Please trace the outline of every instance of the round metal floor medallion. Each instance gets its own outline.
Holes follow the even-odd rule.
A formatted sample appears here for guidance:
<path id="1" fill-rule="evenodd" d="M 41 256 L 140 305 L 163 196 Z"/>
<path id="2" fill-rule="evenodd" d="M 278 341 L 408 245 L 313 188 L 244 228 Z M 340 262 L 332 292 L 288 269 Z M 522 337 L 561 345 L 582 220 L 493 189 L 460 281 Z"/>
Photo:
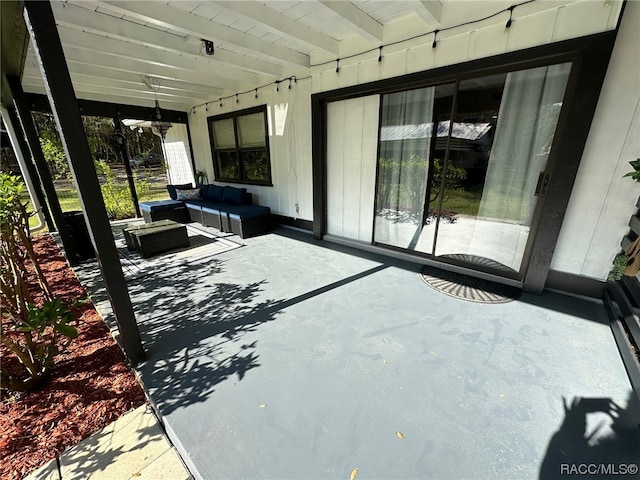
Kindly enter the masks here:
<path id="1" fill-rule="evenodd" d="M 505 303 L 518 299 L 521 293 L 519 288 L 501 284 L 470 276 L 425 266 L 420 274 L 420 276 L 425 283 L 436 290 L 449 296 L 469 301 L 492 304 Z"/>

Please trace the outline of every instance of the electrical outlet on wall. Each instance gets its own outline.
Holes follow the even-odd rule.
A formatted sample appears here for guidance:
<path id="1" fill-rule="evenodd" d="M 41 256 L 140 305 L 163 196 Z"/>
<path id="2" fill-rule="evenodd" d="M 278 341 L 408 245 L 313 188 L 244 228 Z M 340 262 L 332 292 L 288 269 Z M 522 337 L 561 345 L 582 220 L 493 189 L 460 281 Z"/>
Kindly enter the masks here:
<path id="1" fill-rule="evenodd" d="M 299 214 L 299 203 L 296 202 L 295 204 L 295 208 L 296 214 Z"/>

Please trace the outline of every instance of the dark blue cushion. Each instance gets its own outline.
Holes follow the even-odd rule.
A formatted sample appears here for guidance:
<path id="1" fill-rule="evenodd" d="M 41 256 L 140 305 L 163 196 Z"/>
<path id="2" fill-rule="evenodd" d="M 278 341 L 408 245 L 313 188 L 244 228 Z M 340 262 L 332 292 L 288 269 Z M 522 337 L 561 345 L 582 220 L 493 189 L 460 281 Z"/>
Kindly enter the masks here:
<path id="1" fill-rule="evenodd" d="M 244 198 L 246 192 L 246 188 L 238 188 L 234 187 L 226 186 L 223 193 L 222 200 L 223 202 L 232 204 L 241 205 L 243 204 Z"/>
<path id="2" fill-rule="evenodd" d="M 177 190 L 192 189 L 193 187 L 191 183 L 187 184 L 169 185 L 167 185 L 167 190 L 171 199 L 176 201 L 177 197 Z"/>
<path id="3" fill-rule="evenodd" d="M 243 219 L 261 216 L 270 214 L 270 208 L 265 206 L 253 205 L 242 205 L 238 206 L 227 206 L 224 210 L 231 217 Z"/>
<path id="4" fill-rule="evenodd" d="M 210 200 L 218 201 L 222 201 L 225 186 L 211 185 L 203 186 L 203 198 Z"/>
<path id="5" fill-rule="evenodd" d="M 190 207 L 201 207 L 208 204 L 210 201 L 205 200 L 201 199 L 192 199 L 188 200 L 184 201 L 185 206 Z"/>
<path id="6" fill-rule="evenodd" d="M 152 212 L 163 210 L 168 210 L 184 206 L 184 202 L 173 200 L 158 200 L 160 201 L 144 202 L 139 204 L 141 211 Z"/>

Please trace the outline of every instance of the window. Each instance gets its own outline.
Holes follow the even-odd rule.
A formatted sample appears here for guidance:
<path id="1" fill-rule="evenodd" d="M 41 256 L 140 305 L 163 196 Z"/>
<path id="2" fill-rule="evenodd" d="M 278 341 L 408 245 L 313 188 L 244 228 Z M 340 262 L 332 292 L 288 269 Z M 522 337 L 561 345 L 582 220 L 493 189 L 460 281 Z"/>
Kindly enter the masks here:
<path id="1" fill-rule="evenodd" d="M 267 127 L 266 106 L 259 107 L 208 118 L 209 132 L 212 146 L 214 171 L 216 180 L 238 183 L 266 185 L 271 185 L 271 174 Z"/>

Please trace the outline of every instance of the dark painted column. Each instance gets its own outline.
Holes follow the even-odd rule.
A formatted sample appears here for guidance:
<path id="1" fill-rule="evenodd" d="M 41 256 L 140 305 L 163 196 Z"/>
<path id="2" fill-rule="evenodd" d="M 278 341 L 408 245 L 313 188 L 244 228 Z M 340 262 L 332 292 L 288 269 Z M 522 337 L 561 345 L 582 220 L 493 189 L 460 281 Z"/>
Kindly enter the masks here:
<path id="1" fill-rule="evenodd" d="M 615 36 L 604 39 L 582 54 L 580 60 L 575 62 L 567 87 L 567 96 L 570 100 L 567 107 L 563 107 L 551 150 L 554 157 L 551 176 L 542 211 L 540 225 L 536 230 L 530 262 L 524 280 L 524 289 L 534 293 L 542 293 L 551 265 L 554 251 L 562 226 L 564 218 L 598 101 L 615 41 Z"/>
<path id="2" fill-rule="evenodd" d="M 47 227 L 50 232 L 57 231 L 50 213 L 42 187 L 41 181 L 32 159 L 29 148 L 24 137 L 24 132 L 20 125 L 20 122 L 14 108 L 7 108 L 8 116 L 8 120 L 12 125 L 17 135 L 18 146 L 24 159 L 28 174 L 31 178 L 36 197 L 41 206 L 42 211 Z"/>
<path id="3" fill-rule="evenodd" d="M 135 364 L 144 359 L 144 352 L 139 332 L 101 192 L 99 183 L 81 119 L 81 114 L 70 77 L 50 3 L 46 1 L 31 2 L 24 1 L 24 17 L 44 81 L 48 99 L 58 126 L 78 192 L 85 218 L 119 330 L 122 343 L 126 354 L 131 362 Z"/>
<path id="4" fill-rule="evenodd" d="M 135 214 L 137 218 L 141 217 L 138 198 L 132 171 L 130 163 L 130 159 L 127 146 L 127 141 L 122 129 L 121 123 L 119 118 L 115 117 L 113 119 L 116 135 L 116 140 L 121 158 L 124 164 L 129 188 L 133 203 Z"/>
<path id="5" fill-rule="evenodd" d="M 326 163 L 325 149 L 326 141 L 326 102 L 322 102 L 317 96 L 312 96 L 312 161 L 313 183 L 313 237 L 321 240 L 326 231 L 326 216 L 327 206 L 326 202 L 327 194 Z"/>
<path id="6" fill-rule="evenodd" d="M 22 130 L 24 133 L 31 155 L 35 162 L 39 177 L 47 197 L 53 218 L 57 227 L 66 255 L 70 264 L 75 265 L 78 261 L 76 249 L 73 239 L 70 235 L 45 158 L 41 148 L 39 137 L 32 118 L 30 109 L 26 99 L 19 80 L 14 77 L 6 77 L 14 100 L 14 105 Z"/>

